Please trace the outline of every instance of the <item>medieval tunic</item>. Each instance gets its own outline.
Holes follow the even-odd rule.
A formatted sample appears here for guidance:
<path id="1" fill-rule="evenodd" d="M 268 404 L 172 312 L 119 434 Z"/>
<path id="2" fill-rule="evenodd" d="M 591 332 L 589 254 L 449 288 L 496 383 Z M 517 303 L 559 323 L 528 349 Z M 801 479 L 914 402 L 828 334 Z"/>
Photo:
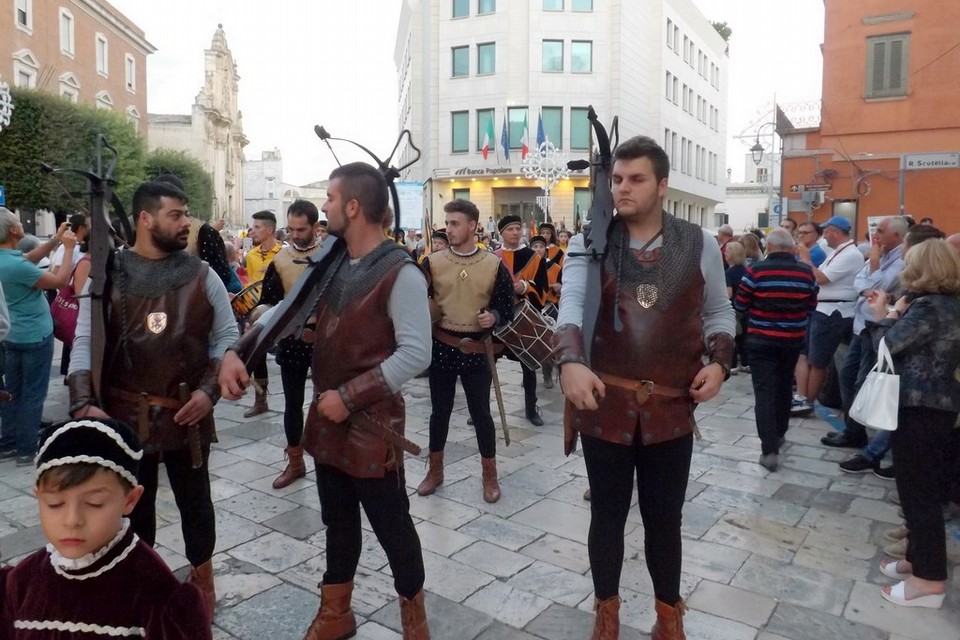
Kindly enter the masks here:
<path id="1" fill-rule="evenodd" d="M 211 628 L 199 589 L 192 585 L 180 583 L 157 553 L 137 538 L 125 520 L 124 526 L 115 539 L 100 551 L 77 560 L 63 559 L 51 545 L 26 558 L 15 567 L 0 568 L 0 597 L 3 603 L 0 618 L 0 638 L 7 640 L 89 640 L 113 638 L 144 638 L 148 640 L 202 640 L 211 638 Z"/>
<path id="2" fill-rule="evenodd" d="M 513 277 L 514 281 L 524 281 L 528 288 L 520 297 L 525 298 L 538 309 L 542 308 L 544 301 L 544 296 L 548 282 L 545 262 L 529 247 L 522 246 L 515 249 L 501 248 L 496 250 L 495 254 L 502 260 Z"/>
<path id="3" fill-rule="evenodd" d="M 292 289 L 299 277 L 306 269 L 308 259 L 319 251 L 320 245 L 316 244 L 310 248 L 302 250 L 292 245 L 283 248 L 275 257 L 267 268 L 259 304 L 278 305 Z M 308 366 L 312 357 L 313 344 L 305 341 L 296 336 L 287 336 L 278 341 L 277 346 L 276 361 L 278 365 L 293 364 Z"/>

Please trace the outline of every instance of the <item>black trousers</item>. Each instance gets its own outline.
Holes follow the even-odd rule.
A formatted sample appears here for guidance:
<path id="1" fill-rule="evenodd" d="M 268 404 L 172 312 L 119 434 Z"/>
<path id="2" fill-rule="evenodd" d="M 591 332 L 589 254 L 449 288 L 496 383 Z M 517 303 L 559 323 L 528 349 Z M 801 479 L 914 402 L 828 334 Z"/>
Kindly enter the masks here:
<path id="1" fill-rule="evenodd" d="M 536 411 L 537 401 L 537 393 L 536 393 L 538 381 L 537 374 L 538 370 L 529 368 L 521 363 L 522 373 L 522 385 L 524 390 L 525 400 L 525 408 L 528 415 Z"/>
<path id="2" fill-rule="evenodd" d="M 188 449 L 162 452 L 162 458 L 181 517 L 181 524 L 185 545 L 185 554 L 191 565 L 198 566 L 211 559 L 216 541 L 216 528 L 214 510 L 211 497 L 208 470 L 210 446 L 202 446 L 203 466 L 193 470 L 191 456 Z M 156 538 L 156 499 L 158 484 L 159 466 L 161 459 L 161 453 L 145 454 L 139 465 L 138 481 L 144 486 L 144 493 L 130 516 L 131 524 L 135 533 L 148 545 L 154 546 Z"/>
<path id="3" fill-rule="evenodd" d="M 639 437 L 635 438 L 636 444 L 627 447 L 580 434 L 591 493 L 591 520 L 588 539 L 588 550 L 596 598 L 604 600 L 618 594 L 624 554 L 624 529 L 631 504 L 633 483 L 635 476 L 639 500 L 638 504 L 645 532 L 645 559 L 653 584 L 656 598 L 670 605 L 679 603 L 682 555 L 681 532 L 682 513 L 692 453 L 693 434 L 655 445 L 641 446 Z"/>
<path id="4" fill-rule="evenodd" d="M 420 541 L 409 512 L 409 501 L 405 488 L 405 480 L 402 468 L 396 473 L 389 472 L 382 478 L 354 478 L 332 466 L 316 464 L 316 472 L 322 519 L 326 527 L 326 568 L 322 581 L 327 584 L 340 584 L 354 580 L 362 548 L 360 509 L 361 504 L 375 534 L 387 556 L 397 592 L 405 598 L 413 598 L 423 587 L 425 576 Z"/>
<path id="5" fill-rule="evenodd" d="M 789 424 L 793 377 L 802 344 L 777 346 L 754 343 L 748 340 L 747 349 L 751 370 L 751 376 L 755 397 L 755 420 L 763 454 L 779 454 L 779 441 L 786 434 Z"/>
<path id="6" fill-rule="evenodd" d="M 949 477 L 952 469 L 950 455 L 952 449 L 953 427 L 958 413 L 920 407 L 901 407 L 898 413 L 898 425 L 892 436 L 892 446 L 896 464 L 896 483 L 909 532 L 906 559 L 912 563 L 913 576 L 934 581 L 947 581 L 947 565 L 945 528 L 941 504 L 947 496 Z"/>
<path id="7" fill-rule="evenodd" d="M 288 363 L 280 366 L 282 386 L 285 398 L 285 403 L 283 423 L 288 446 L 295 447 L 300 445 L 304 426 L 304 414 L 303 409 L 305 398 L 305 390 L 311 365 L 304 363 Z"/>
<path id="8" fill-rule="evenodd" d="M 494 458 L 496 453 L 496 438 L 494 422 L 490 410 L 490 398 L 492 377 L 488 367 L 472 369 L 457 374 L 446 371 L 430 369 L 429 380 L 432 408 L 430 419 L 430 451 L 436 453 L 444 450 L 449 430 L 449 422 L 454 404 L 457 378 L 459 377 L 464 390 L 470 415 L 473 421 L 479 450 L 483 458 Z"/>

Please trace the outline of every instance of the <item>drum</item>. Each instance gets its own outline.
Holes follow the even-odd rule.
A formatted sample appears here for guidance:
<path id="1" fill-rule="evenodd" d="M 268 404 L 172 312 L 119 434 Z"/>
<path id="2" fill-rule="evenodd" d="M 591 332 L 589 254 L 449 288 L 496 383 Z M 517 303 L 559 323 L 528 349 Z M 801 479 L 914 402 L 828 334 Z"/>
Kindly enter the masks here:
<path id="1" fill-rule="evenodd" d="M 243 321 L 250 312 L 259 302 L 262 291 L 262 280 L 249 285 L 240 291 L 233 299 L 231 303 L 235 316 L 238 321 Z"/>
<path id="2" fill-rule="evenodd" d="M 557 323 L 552 318 L 542 315 L 528 300 L 523 300 L 515 309 L 514 318 L 510 323 L 501 328 L 494 330 L 494 335 L 509 348 L 514 355 L 527 367 L 534 370 L 542 367 L 544 362 L 548 360 L 553 352 L 552 340 Z"/>

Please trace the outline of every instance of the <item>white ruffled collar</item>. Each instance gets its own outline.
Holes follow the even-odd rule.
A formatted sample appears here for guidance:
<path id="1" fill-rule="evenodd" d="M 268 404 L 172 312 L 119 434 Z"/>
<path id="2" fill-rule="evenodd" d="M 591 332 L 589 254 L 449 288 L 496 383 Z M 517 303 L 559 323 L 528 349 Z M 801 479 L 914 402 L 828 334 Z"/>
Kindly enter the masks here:
<path id="1" fill-rule="evenodd" d="M 50 555 L 50 562 L 59 573 L 66 572 L 75 572 L 84 570 L 101 560 L 114 549 L 121 540 L 126 536 L 130 526 L 130 520 L 123 517 L 121 529 L 112 540 L 100 549 L 75 559 L 66 558 L 57 551 L 53 544 L 47 544 L 46 549 Z M 134 534 L 134 539 L 132 545 L 136 543 L 137 538 Z"/>

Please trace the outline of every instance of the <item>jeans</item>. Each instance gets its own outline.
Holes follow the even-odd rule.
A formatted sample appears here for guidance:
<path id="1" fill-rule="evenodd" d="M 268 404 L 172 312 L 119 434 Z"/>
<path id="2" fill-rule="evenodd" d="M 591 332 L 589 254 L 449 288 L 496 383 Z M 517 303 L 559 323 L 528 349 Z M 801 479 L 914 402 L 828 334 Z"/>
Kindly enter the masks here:
<path id="1" fill-rule="evenodd" d="M 2 421 L 0 428 L 0 451 L 9 451 L 15 449 L 19 457 L 34 456 L 38 450 L 39 430 L 51 375 L 54 341 L 52 333 L 38 343 L 5 343 L 4 374 L 7 391 L 13 396 L 10 401 L 0 406 Z"/>
<path id="2" fill-rule="evenodd" d="M 801 346 L 800 342 L 775 346 L 755 343 L 748 340 L 747 347 L 752 374 L 751 378 L 755 396 L 755 417 L 758 435 L 761 440 L 762 455 L 779 454 L 779 440 L 784 437 L 789 425 L 793 375 L 799 357 Z"/>
<path id="3" fill-rule="evenodd" d="M 845 412 L 845 433 L 852 436 L 861 436 L 866 437 L 865 427 L 849 417 L 849 410 L 853 403 L 857 393 L 863 384 L 870 370 L 876 362 L 877 355 L 873 346 L 871 338 L 865 330 L 852 338 L 841 368 L 838 373 L 844 412 Z"/>
<path id="4" fill-rule="evenodd" d="M 872 462 L 880 462 L 886 454 L 891 449 L 892 440 L 891 436 L 892 432 L 884 430 L 877 430 L 876 434 L 870 439 L 867 445 L 861 449 L 861 455 L 866 459 Z"/>

